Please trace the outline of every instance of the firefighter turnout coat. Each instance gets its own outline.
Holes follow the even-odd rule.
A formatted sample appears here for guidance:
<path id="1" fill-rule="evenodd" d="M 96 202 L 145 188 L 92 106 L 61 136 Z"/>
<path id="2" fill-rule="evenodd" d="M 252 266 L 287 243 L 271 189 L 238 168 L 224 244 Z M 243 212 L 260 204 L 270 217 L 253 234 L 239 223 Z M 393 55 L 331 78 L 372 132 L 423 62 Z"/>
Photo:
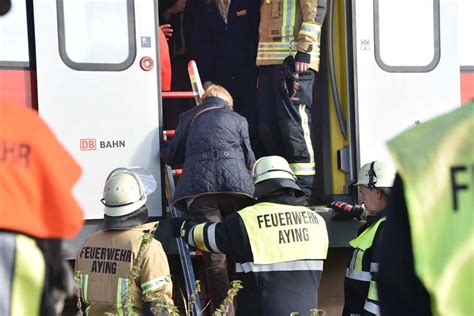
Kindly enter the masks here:
<path id="1" fill-rule="evenodd" d="M 283 204 L 274 199 L 262 202 L 244 209 L 228 217 L 225 221 L 218 223 L 185 224 L 182 235 L 189 244 L 205 251 L 236 256 L 236 279 L 241 280 L 243 287 L 237 295 L 237 314 L 249 316 L 279 315 L 286 316 L 296 311 L 301 315 L 309 315 L 311 310 L 318 307 L 318 289 L 323 266 L 322 260 L 326 258 L 328 246 L 328 237 L 325 223 L 322 217 L 308 208 Z"/>
<path id="2" fill-rule="evenodd" d="M 319 71 L 320 39 L 320 34 L 326 11 L 326 0 L 263 0 L 260 12 L 261 16 L 261 20 L 259 28 L 259 34 L 260 38 L 258 46 L 257 59 L 257 65 L 271 65 L 282 64 L 284 59 L 290 55 L 295 55 L 297 51 L 310 54 L 311 58 L 310 66 L 314 71 Z"/>
<path id="3" fill-rule="evenodd" d="M 80 289 L 82 301 L 87 305 L 88 315 L 102 315 L 109 313 L 121 315 L 130 313 L 130 308 L 139 315 L 143 314 L 144 302 L 153 301 L 158 301 L 162 304 L 171 303 L 172 291 L 172 286 L 167 258 L 160 243 L 153 238 L 143 247 L 143 260 L 136 260 L 141 245 L 144 241 L 144 235 L 152 230 L 157 223 L 148 223 L 125 230 L 99 231 L 89 237 L 79 249 L 76 258 L 76 282 Z M 138 266 L 137 275 L 133 276 L 130 289 L 127 285 L 127 280 L 134 265 Z"/>

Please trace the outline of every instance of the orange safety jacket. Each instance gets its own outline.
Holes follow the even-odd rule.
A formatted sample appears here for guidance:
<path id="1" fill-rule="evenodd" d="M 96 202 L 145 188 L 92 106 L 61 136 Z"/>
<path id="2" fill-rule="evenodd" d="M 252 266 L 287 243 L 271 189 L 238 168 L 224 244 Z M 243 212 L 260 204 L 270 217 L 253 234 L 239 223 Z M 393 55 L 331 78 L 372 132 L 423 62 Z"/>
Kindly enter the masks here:
<path id="1" fill-rule="evenodd" d="M 83 224 L 83 214 L 71 191 L 81 173 L 80 167 L 58 141 L 52 132 L 34 110 L 21 106 L 8 105 L 0 101 L 0 230 L 8 230 L 22 233 L 37 238 L 71 238 L 76 236 Z"/>
<path id="2" fill-rule="evenodd" d="M 159 27 L 158 29 L 159 33 L 160 57 L 161 77 L 161 81 L 162 91 L 171 91 L 171 84 L 172 74 L 170 58 L 169 48 L 166 37 L 163 32 Z"/>

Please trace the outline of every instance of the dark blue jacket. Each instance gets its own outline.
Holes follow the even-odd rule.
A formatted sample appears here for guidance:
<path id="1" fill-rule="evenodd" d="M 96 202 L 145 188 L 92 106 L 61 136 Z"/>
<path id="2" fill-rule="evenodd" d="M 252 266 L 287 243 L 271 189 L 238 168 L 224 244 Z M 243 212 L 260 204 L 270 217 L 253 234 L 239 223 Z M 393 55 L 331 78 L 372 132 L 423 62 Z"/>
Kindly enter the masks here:
<path id="1" fill-rule="evenodd" d="M 161 158 L 172 168 L 184 163 L 183 173 L 179 179 L 173 199 L 177 208 L 183 211 L 187 210 L 186 199 L 206 194 L 227 193 L 253 197 L 254 189 L 250 171 L 256 161 L 249 142 L 248 125 L 246 119 L 230 109 L 225 101 L 216 97 L 210 97 L 201 105 L 185 112 L 180 115 L 178 126 L 171 142 L 162 146 Z"/>
<path id="2" fill-rule="evenodd" d="M 227 23 L 222 18 L 215 4 L 210 4 L 205 6 L 200 9 L 194 18 L 194 24 L 192 32 L 191 46 L 193 57 L 196 60 L 201 77 L 202 82 L 209 81 L 225 85 L 230 79 L 238 79 L 251 77 L 256 75 L 256 57 L 258 41 L 259 9 L 260 5 L 260 1 L 252 0 L 232 0 L 230 4 Z"/>

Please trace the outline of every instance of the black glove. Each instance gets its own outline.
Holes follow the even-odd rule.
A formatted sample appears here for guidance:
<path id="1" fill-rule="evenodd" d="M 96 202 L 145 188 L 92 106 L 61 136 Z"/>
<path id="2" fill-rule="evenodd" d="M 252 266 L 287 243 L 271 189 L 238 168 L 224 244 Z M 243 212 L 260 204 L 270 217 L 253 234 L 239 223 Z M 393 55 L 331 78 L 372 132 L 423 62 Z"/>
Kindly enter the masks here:
<path id="1" fill-rule="evenodd" d="M 364 209 L 361 206 L 355 205 L 354 206 L 350 204 L 342 202 L 333 202 L 327 205 L 328 207 L 333 209 L 336 213 L 336 215 L 331 219 L 336 220 L 351 219 L 356 218 L 360 219 L 360 217 L 362 214 Z"/>
<path id="2" fill-rule="evenodd" d="M 182 237 L 181 234 L 181 229 L 184 225 L 186 221 L 186 218 L 182 217 L 174 217 L 176 218 L 172 218 L 170 222 L 171 224 L 172 232 L 172 236 L 176 238 Z"/>

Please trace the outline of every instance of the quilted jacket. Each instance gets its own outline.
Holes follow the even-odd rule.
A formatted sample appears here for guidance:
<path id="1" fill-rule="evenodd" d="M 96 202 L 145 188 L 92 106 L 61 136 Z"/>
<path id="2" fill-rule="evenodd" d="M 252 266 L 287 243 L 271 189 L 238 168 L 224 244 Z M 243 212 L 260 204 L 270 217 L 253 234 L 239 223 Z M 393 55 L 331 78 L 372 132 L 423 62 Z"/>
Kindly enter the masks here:
<path id="1" fill-rule="evenodd" d="M 179 179 L 173 200 L 176 207 L 183 211 L 187 211 L 186 199 L 193 198 L 206 194 L 227 193 L 253 197 L 254 188 L 250 172 L 255 160 L 250 144 L 248 130 L 248 124 L 245 118 L 236 113 L 229 108 L 224 100 L 216 97 L 210 97 L 201 105 L 185 112 L 180 115 L 178 126 L 171 142 L 163 144 L 162 148 L 161 157 L 170 167 L 177 167 L 184 163 L 183 168 L 183 173 Z"/>

